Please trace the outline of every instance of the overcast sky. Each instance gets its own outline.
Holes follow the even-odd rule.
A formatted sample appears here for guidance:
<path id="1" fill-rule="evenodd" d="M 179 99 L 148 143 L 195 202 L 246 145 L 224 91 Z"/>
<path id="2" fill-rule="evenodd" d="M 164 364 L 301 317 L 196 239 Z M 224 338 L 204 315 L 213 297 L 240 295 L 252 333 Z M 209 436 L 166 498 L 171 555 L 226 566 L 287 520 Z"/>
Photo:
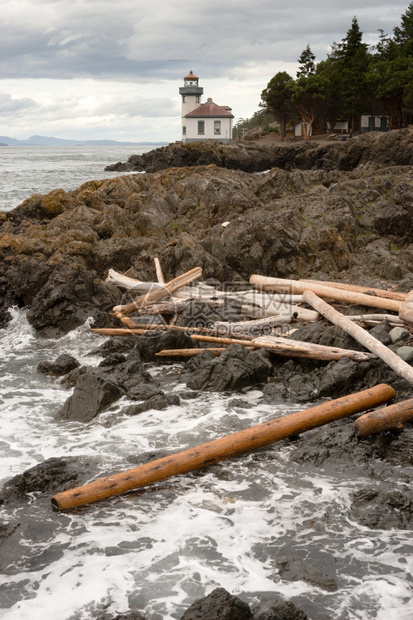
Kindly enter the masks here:
<path id="1" fill-rule="evenodd" d="M 356 15 L 365 43 L 376 44 L 379 29 L 392 36 L 409 4 L 377 0 L 316 0 L 307 3 L 302 0 L 109 0 L 0 0 L 0 135 L 23 139 L 35 134 L 77 139 L 108 139 L 132 141 L 174 141 L 180 138 L 180 86 L 190 69 L 199 77 L 204 90 L 203 102 L 210 96 L 217 104 L 231 106 L 236 119 L 250 117 L 258 108 L 261 92 L 276 72 L 285 70 L 295 79 L 297 59 L 308 43 L 319 61 L 325 59 L 333 42 L 342 40 Z"/>

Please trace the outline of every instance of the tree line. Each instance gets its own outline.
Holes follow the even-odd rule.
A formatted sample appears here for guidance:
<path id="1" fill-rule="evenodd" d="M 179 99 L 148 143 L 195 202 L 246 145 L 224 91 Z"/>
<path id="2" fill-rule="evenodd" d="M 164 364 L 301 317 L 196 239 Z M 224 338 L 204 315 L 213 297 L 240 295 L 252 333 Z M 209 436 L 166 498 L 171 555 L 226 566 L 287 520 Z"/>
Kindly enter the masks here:
<path id="1" fill-rule="evenodd" d="M 298 58 L 299 64 L 295 80 L 286 72 L 278 72 L 269 82 L 261 94 L 261 110 L 255 113 L 251 119 L 242 120 L 235 126 L 235 135 L 240 135 L 241 131 L 256 126 L 260 121 L 266 123 L 270 118 L 278 123 L 281 140 L 285 137 L 288 127 L 297 122 L 302 122 L 304 138 L 309 139 L 313 130 L 324 132 L 328 127 L 333 128 L 337 120 L 347 120 L 350 132 L 359 132 L 362 113 L 374 117 L 386 117 L 389 130 L 404 127 L 413 121 L 413 1 L 401 17 L 401 25 L 393 29 L 393 36 L 388 36 L 380 29 L 376 45 L 370 46 L 363 42 L 363 35 L 355 16 L 345 37 L 338 43 L 333 43 L 326 60 L 317 63 L 309 43 Z"/>

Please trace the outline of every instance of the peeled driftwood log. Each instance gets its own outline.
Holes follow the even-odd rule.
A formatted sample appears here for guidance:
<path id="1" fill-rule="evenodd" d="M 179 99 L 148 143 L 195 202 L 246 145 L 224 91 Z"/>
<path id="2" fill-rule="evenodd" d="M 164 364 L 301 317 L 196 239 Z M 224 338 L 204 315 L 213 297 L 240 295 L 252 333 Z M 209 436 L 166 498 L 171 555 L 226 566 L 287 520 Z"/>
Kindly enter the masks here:
<path id="1" fill-rule="evenodd" d="M 399 318 L 405 323 L 412 325 L 413 323 L 413 291 L 411 291 L 407 294 L 406 298 L 402 303 L 399 310 Z"/>
<path id="2" fill-rule="evenodd" d="M 402 302 L 394 300 L 356 292 L 353 292 L 319 284 L 313 284 L 310 282 L 306 282 L 276 278 L 265 277 L 258 275 L 252 275 L 250 279 L 250 283 L 259 288 L 274 291 L 280 291 L 303 294 L 307 291 L 311 291 L 323 298 L 345 303 L 356 304 L 398 312 Z"/>
<path id="3" fill-rule="evenodd" d="M 356 361 L 365 361 L 372 357 L 367 353 L 359 352 L 300 341 L 289 340 L 283 337 L 269 336 L 259 337 L 247 342 L 239 339 L 231 338 L 227 338 L 199 335 L 191 335 L 191 338 L 196 341 L 230 345 L 239 344 L 246 346 L 254 345 L 254 347 L 266 349 L 275 354 L 290 357 L 297 357 L 327 361 L 337 360 L 344 357 L 348 357 Z"/>
<path id="4" fill-rule="evenodd" d="M 235 457 L 278 441 L 318 427 L 330 422 L 376 407 L 393 399 L 395 395 L 394 389 L 384 383 L 370 389 L 334 400 L 303 411 L 281 417 L 186 450 L 119 473 L 100 478 L 88 484 L 54 495 L 51 500 L 54 507 L 60 510 L 65 510 L 121 494 L 131 490 L 181 474 L 202 468 L 223 460 Z"/>
<path id="5" fill-rule="evenodd" d="M 156 282 L 144 282 L 119 273 L 112 269 L 108 269 L 108 275 L 106 281 L 119 287 L 120 288 L 133 291 L 142 294 L 148 293 L 150 291 L 163 287 L 163 285 Z"/>
<path id="6" fill-rule="evenodd" d="M 354 423 L 355 434 L 359 438 L 393 429 L 399 430 L 403 429 L 403 423 L 413 420 L 413 398 L 375 411 L 370 412 L 357 419 Z"/>
<path id="7" fill-rule="evenodd" d="M 201 268 L 197 267 L 172 280 L 164 285 L 159 285 L 157 282 L 154 289 L 145 295 L 130 303 L 122 306 L 116 306 L 113 310 L 116 312 L 120 312 L 123 314 L 129 314 L 137 309 L 144 307 L 157 302 L 193 281 L 198 279 L 202 276 L 202 272 Z"/>
<path id="8" fill-rule="evenodd" d="M 292 351 L 294 351 L 294 342 L 298 347 L 305 348 L 306 353 L 302 354 L 298 351 L 298 357 L 304 357 L 313 359 L 329 361 L 338 360 L 346 357 L 358 362 L 369 360 L 377 356 L 370 353 L 345 349 L 313 343 L 291 340 L 281 337 L 269 335 L 257 337 L 253 341 L 253 345 L 262 344 L 267 345 L 270 351 L 274 347 L 282 347 L 287 344 L 292 347 Z"/>
<path id="9" fill-rule="evenodd" d="M 339 326 L 369 350 L 377 355 L 397 373 L 408 381 L 413 384 L 413 368 L 390 349 L 381 343 L 368 332 L 348 318 L 330 306 L 311 291 L 306 291 L 303 295 L 305 301 L 319 312 L 326 318 L 334 324 Z"/>
<path id="10" fill-rule="evenodd" d="M 302 282 L 314 284 L 318 284 L 344 290 L 366 294 L 373 294 L 377 296 L 398 301 L 403 301 L 406 297 L 407 293 L 401 292 L 384 290 L 371 287 L 366 287 L 335 282 L 331 282 L 312 280 L 300 279 L 299 282 Z"/>
<path id="11" fill-rule="evenodd" d="M 124 328 L 92 328 L 90 333 L 107 336 L 121 336 L 142 335 L 150 331 L 158 331 L 173 330 L 184 331 L 191 335 L 192 334 L 203 334 L 216 335 L 220 334 L 217 330 L 208 328 L 189 327 L 161 324 L 137 324 L 130 320 L 126 324 L 125 320 L 129 317 L 123 317 L 122 321 L 128 326 Z M 255 339 L 251 336 L 239 334 L 238 339 L 249 342 Z"/>
<path id="12" fill-rule="evenodd" d="M 254 320 L 230 322 L 226 321 L 217 321 L 214 323 L 214 327 L 220 330 L 228 332 L 228 335 L 245 332 L 250 334 L 257 333 L 263 330 L 274 327 L 297 322 L 309 322 L 316 321 L 319 317 L 319 313 L 303 309 L 299 312 L 294 312 L 289 315 L 285 314 L 275 315 L 268 317 Z"/>
<path id="13" fill-rule="evenodd" d="M 388 323 L 393 324 L 400 326 L 403 326 L 403 321 L 397 315 L 387 314 L 364 314 L 360 315 L 345 315 L 352 320 L 356 321 L 368 323 L 373 322 L 377 324 L 384 321 L 390 322 Z"/>
<path id="14" fill-rule="evenodd" d="M 207 348 L 181 349 L 166 349 L 159 352 L 154 355 L 161 357 L 191 357 L 196 356 L 205 351 L 211 352 L 215 355 L 219 355 L 226 350 L 226 347 L 220 348 L 207 347 Z M 248 347 L 252 349 L 254 347 Z"/>

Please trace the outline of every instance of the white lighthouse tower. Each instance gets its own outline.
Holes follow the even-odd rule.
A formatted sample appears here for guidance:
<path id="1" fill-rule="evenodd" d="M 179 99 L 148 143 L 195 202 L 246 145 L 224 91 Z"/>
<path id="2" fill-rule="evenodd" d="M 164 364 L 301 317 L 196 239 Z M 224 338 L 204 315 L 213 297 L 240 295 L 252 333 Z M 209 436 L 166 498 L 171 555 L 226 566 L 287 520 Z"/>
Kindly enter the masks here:
<path id="1" fill-rule="evenodd" d="M 203 88 L 199 86 L 199 78 L 193 74 L 192 69 L 189 74 L 184 79 L 184 86 L 179 88 L 179 92 L 182 97 L 182 141 L 186 142 L 186 127 L 185 116 L 190 112 L 198 108 L 201 102 L 201 97 L 203 93 Z"/>

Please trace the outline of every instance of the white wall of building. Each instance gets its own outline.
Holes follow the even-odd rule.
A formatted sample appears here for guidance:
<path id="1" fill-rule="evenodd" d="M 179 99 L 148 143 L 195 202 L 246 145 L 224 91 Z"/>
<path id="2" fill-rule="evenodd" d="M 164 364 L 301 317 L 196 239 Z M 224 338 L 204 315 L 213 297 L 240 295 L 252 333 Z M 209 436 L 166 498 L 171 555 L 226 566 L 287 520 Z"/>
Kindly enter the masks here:
<path id="1" fill-rule="evenodd" d="M 209 139 L 228 140 L 232 138 L 232 118 L 186 118 L 184 121 L 186 128 L 186 133 L 185 140 L 186 142 L 194 140 Z M 204 133 L 199 133 L 199 121 L 204 122 Z"/>

